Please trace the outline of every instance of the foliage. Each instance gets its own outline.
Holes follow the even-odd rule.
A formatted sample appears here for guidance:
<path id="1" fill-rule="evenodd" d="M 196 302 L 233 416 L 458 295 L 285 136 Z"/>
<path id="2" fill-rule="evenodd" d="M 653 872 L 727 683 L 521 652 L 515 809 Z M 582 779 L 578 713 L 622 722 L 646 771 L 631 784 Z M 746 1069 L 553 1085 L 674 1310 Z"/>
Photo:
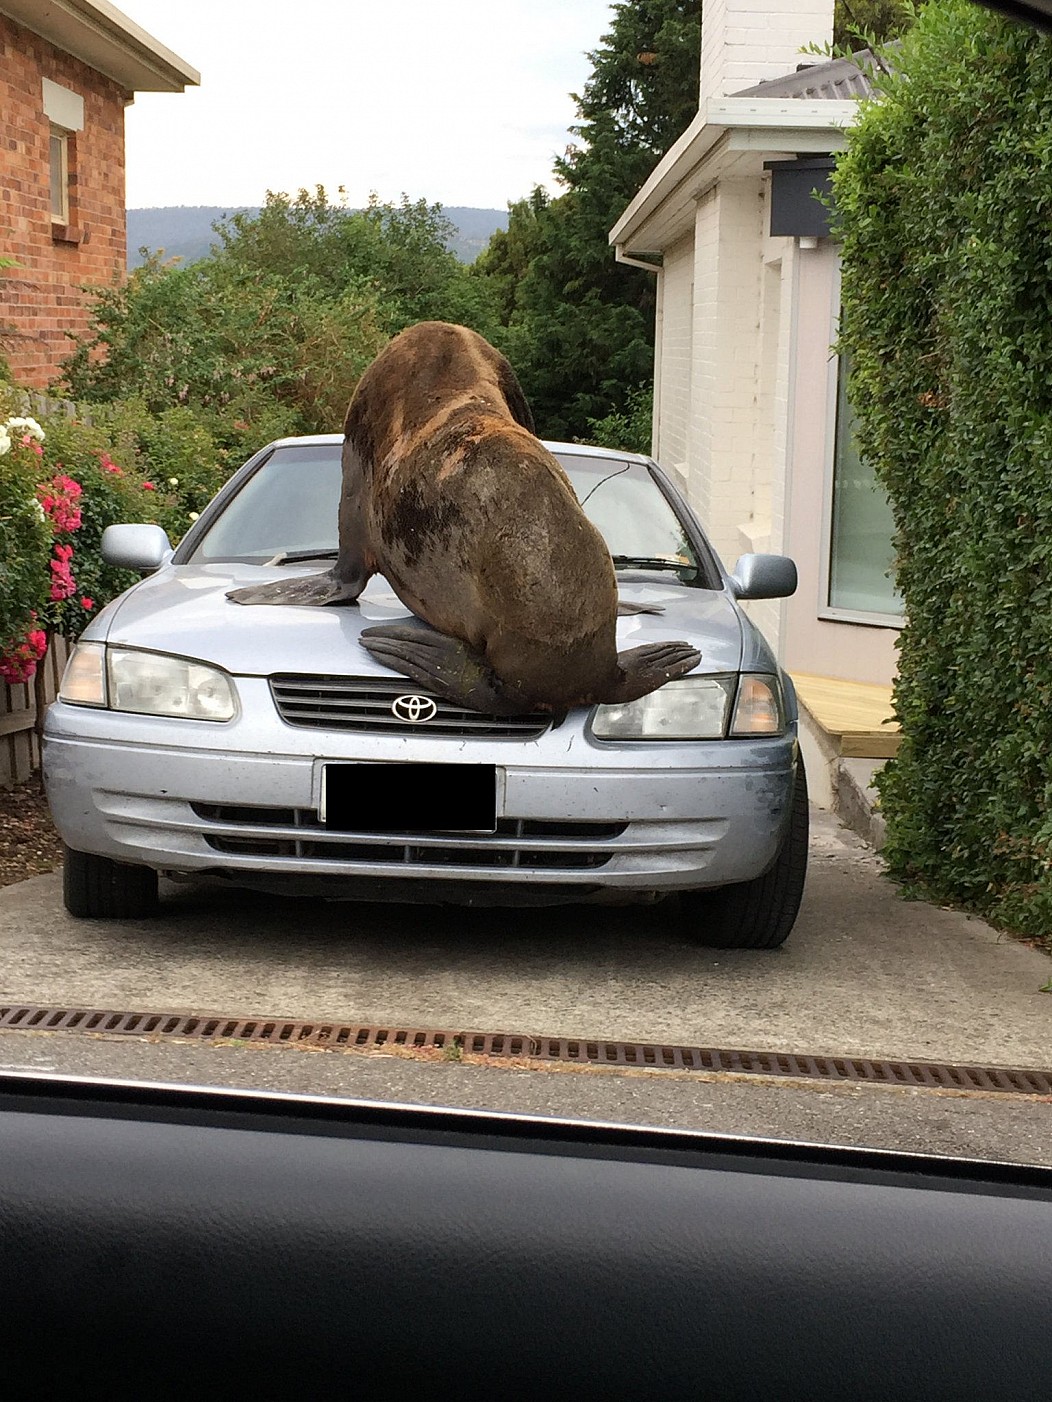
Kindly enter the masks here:
<path id="1" fill-rule="evenodd" d="M 321 300 L 338 299 L 354 289 L 374 299 L 380 333 L 384 340 L 410 325 L 423 320 L 443 320 L 469 325 L 487 336 L 493 331 L 493 313 L 489 293 L 447 246 L 457 231 L 438 205 L 403 197 L 399 204 L 383 203 L 373 196 L 364 210 L 349 210 L 343 202 L 332 204 L 322 186 L 312 193 L 301 189 L 294 200 L 285 194 L 268 193 L 266 205 L 255 217 L 241 213 L 216 228 L 221 242 L 216 261 L 260 272 L 309 289 Z"/>
<path id="2" fill-rule="evenodd" d="M 905 38 L 879 102 L 868 106 L 837 169 L 835 189 L 844 260 L 842 341 L 854 360 L 850 392 L 859 417 L 858 444 L 889 492 L 897 530 L 897 574 L 908 620 L 901 636 L 895 708 L 904 732 L 900 753 L 880 782 L 891 872 L 917 891 L 970 906 L 1024 932 L 1047 936 L 1052 926 L 1052 349 L 1052 259 L 1046 234 L 1052 214 L 1052 39 L 958 0 L 931 0 Z"/>
<path id="3" fill-rule="evenodd" d="M 608 447 L 646 454 L 651 452 L 653 417 L 653 389 L 650 383 L 640 386 L 626 395 L 624 411 L 610 413 L 602 419 L 589 421 L 589 438 L 585 441 Z"/>
<path id="4" fill-rule="evenodd" d="M 330 202 L 320 186 L 314 193 L 272 194 L 257 214 L 237 213 L 217 229 L 219 244 L 210 256 L 183 268 L 150 255 L 125 284 L 95 289 L 89 337 L 78 343 L 63 368 L 62 387 L 76 399 L 97 403 L 136 398 L 154 415 L 180 405 L 208 414 L 213 438 L 224 439 L 222 423 L 246 425 L 257 446 L 284 433 L 338 431 L 359 376 L 390 336 L 419 319 L 457 320 L 492 336 L 495 325 L 491 291 L 444 246 L 452 228 L 437 206 L 403 200 L 398 206 L 373 201 L 358 212 Z"/>
<path id="5" fill-rule="evenodd" d="M 913 0 L 835 0 L 834 11 L 833 46 L 835 51 L 856 49 L 876 43 L 885 43 L 903 35 L 915 19 L 915 8 Z"/>
<path id="6" fill-rule="evenodd" d="M 509 229 L 496 234 L 474 268 L 480 278 L 493 282 L 502 323 L 498 341 L 512 360 L 543 435 L 563 438 L 586 437 L 591 421 L 626 412 L 626 396 L 651 374 L 655 288 L 653 274 L 615 263 L 607 233 L 659 159 L 697 113 L 701 21 L 700 0 L 625 0 L 613 6 L 611 29 L 589 57 L 594 67 L 582 94 L 574 96 L 580 120 L 573 130 L 577 140 L 555 164 L 555 172 L 567 192 L 550 201 L 540 189 L 509 207 Z"/>
<path id="7" fill-rule="evenodd" d="M 181 269 L 152 258 L 131 274 L 126 284 L 95 289 L 89 339 L 80 343 L 64 365 L 62 386 L 78 401 L 106 402 L 127 397 L 141 398 L 153 414 L 177 405 L 188 406 L 250 425 L 260 442 L 278 433 L 334 430 L 340 426 L 348 399 L 359 374 L 383 342 L 374 299 L 365 289 L 326 299 L 309 277 L 292 284 L 268 272 L 245 268 L 215 257 Z"/>
<path id="8" fill-rule="evenodd" d="M 34 627 L 47 598 L 48 565 L 51 547 L 51 533 L 37 498 L 36 486 L 40 476 L 40 460 L 31 449 L 9 434 L 3 434 L 8 446 L 0 456 L 0 678 L 4 662 Z"/>
<path id="9" fill-rule="evenodd" d="M 21 414 L 5 421 L 20 427 L 7 433 L 0 419 L 0 617 L 0 681 L 30 680 L 50 634 L 59 633 L 74 639 L 98 609 L 137 580 L 136 574 L 109 566 L 101 559 L 101 537 L 107 525 L 132 521 L 160 522 L 176 539 L 189 522 L 176 486 L 152 480 L 143 470 L 147 463 L 134 425 L 160 430 L 140 406 L 121 406 L 108 425 L 90 424 L 64 412 L 42 415 L 42 424 Z M 9 408 L 12 393 L 2 396 Z"/>

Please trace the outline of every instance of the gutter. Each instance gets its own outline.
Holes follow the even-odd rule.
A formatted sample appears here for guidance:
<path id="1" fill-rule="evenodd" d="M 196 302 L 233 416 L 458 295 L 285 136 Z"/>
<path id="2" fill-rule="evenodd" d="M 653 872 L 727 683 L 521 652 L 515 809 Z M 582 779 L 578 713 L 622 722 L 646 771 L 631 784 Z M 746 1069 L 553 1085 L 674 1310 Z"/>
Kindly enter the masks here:
<path id="1" fill-rule="evenodd" d="M 200 85 L 200 73 L 106 0 L 0 0 L 0 14 L 4 15 L 116 82 L 128 92 L 143 91 L 183 92 L 186 87 Z"/>

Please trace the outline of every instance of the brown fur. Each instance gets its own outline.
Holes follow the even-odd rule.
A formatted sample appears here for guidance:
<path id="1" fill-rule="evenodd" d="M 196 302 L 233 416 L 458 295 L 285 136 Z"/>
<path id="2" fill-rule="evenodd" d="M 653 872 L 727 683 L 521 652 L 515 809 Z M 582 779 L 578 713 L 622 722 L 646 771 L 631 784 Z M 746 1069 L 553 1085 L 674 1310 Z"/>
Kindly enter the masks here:
<path id="1" fill-rule="evenodd" d="M 466 328 L 432 322 L 415 325 L 393 340 L 364 374 L 345 418 L 346 455 L 361 463 L 366 499 L 348 502 L 348 512 L 364 509 L 366 568 L 383 572 L 404 604 L 440 632 L 460 639 L 483 655 L 502 682 L 554 707 L 589 703 L 609 691 L 618 676 L 615 633 L 618 598 L 615 575 L 604 539 L 584 514 L 562 467 L 532 433 L 532 419 L 509 363 L 481 337 Z"/>
<path id="2" fill-rule="evenodd" d="M 372 574 L 382 571 L 403 603 L 434 632 L 396 625 L 362 630 L 361 644 L 386 665 L 476 710 L 512 715 L 537 707 L 556 711 L 596 702 L 633 700 L 696 666 L 699 654 L 685 643 L 650 644 L 617 656 L 615 639 L 618 595 L 613 565 L 603 537 L 588 520 L 562 467 L 534 435 L 532 415 L 509 363 L 479 335 L 461 326 L 429 321 L 407 329 L 384 349 L 363 376 L 347 410 L 337 559 L 332 571 L 235 590 L 228 596 L 239 604 L 317 605 L 354 603 Z"/>

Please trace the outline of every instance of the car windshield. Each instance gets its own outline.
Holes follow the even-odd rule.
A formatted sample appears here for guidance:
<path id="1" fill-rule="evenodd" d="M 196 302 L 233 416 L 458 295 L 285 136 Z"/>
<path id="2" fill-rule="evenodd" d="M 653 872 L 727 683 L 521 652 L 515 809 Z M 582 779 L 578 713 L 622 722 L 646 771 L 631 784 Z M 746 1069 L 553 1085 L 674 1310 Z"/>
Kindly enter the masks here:
<path id="1" fill-rule="evenodd" d="M 279 446 L 262 466 L 254 472 L 188 554 L 185 561 L 198 564 L 223 562 L 296 564 L 335 553 L 337 545 L 336 521 L 341 484 L 341 448 L 335 444 Z M 560 454 L 561 462 L 588 517 L 601 532 L 620 571 L 660 572 L 684 583 L 718 587 L 699 562 L 699 556 L 682 522 L 643 463 L 617 457 Z"/>

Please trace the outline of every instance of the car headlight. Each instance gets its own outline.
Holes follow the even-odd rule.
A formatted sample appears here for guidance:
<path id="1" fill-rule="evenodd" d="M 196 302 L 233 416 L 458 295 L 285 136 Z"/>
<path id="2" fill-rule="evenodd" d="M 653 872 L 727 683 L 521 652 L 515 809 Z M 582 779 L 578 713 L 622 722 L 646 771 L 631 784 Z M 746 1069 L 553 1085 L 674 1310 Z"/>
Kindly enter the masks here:
<path id="1" fill-rule="evenodd" d="M 602 740 L 690 740 L 722 738 L 725 734 L 728 715 L 737 683 L 737 676 L 715 676 L 711 677 L 690 677 L 667 683 L 642 698 L 628 703 L 601 705 L 596 708 L 591 725 L 593 737 Z"/>
<path id="2" fill-rule="evenodd" d="M 78 643 L 68 662 L 58 694 L 63 701 L 143 714 L 223 722 L 232 719 L 236 713 L 236 696 L 231 678 L 221 670 L 189 659 L 91 643 Z"/>
<path id="3" fill-rule="evenodd" d="M 668 683 L 638 700 L 629 703 L 597 706 L 591 723 L 592 735 L 599 740 L 696 740 L 783 734 L 786 722 L 778 677 L 756 674 L 736 676 L 690 677 Z"/>

